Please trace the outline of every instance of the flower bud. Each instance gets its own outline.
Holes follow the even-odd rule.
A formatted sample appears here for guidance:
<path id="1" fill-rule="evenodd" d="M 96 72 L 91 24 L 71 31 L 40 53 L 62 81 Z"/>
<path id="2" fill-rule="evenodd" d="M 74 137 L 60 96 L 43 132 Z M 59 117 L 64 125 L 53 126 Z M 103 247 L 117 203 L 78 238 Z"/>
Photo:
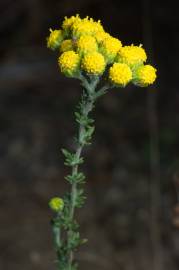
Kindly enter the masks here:
<path id="1" fill-rule="evenodd" d="M 157 75 L 156 74 L 156 70 L 153 66 L 149 65 L 142 65 L 138 67 L 134 72 L 133 80 L 134 84 L 139 85 L 137 86 L 145 87 L 149 85 L 153 84 L 156 79 Z"/>
<path id="2" fill-rule="evenodd" d="M 109 72 L 109 79 L 111 83 L 117 86 L 122 87 L 126 86 L 132 79 L 132 72 L 130 68 L 127 64 L 119 63 L 114 63 L 113 66 L 110 67 Z"/>
<path id="3" fill-rule="evenodd" d="M 68 52 L 64 52 L 59 58 L 58 63 L 60 67 L 61 72 L 65 74 L 66 76 L 70 77 L 74 77 L 75 75 L 79 70 L 80 58 L 78 54 L 73 51 L 66 51 Z"/>
<path id="4" fill-rule="evenodd" d="M 140 46 L 136 46 L 132 45 L 130 46 L 125 46 L 121 48 L 118 52 L 115 60 L 120 63 L 125 63 L 131 67 L 132 68 L 133 66 L 141 64 L 146 61 L 147 57 L 147 56 L 144 49 L 143 49 L 141 45 Z"/>
<path id="5" fill-rule="evenodd" d="M 88 74 L 93 75 L 100 75 L 104 72 L 106 64 L 103 55 L 97 52 L 94 52 L 86 54 L 82 60 L 82 62 L 81 66 L 84 71 Z"/>
<path id="6" fill-rule="evenodd" d="M 58 197 L 53 197 L 49 202 L 49 206 L 51 209 L 52 210 L 55 212 L 60 212 L 62 211 L 64 207 L 64 203 L 63 199 L 62 199 Z"/>
<path id="7" fill-rule="evenodd" d="M 47 47 L 53 50 L 57 49 L 57 47 L 58 49 L 60 45 L 63 40 L 63 37 L 62 30 L 54 30 L 50 29 L 50 34 L 48 38 L 47 36 Z"/>
<path id="8" fill-rule="evenodd" d="M 108 62 L 106 63 L 113 63 L 114 60 L 116 56 L 118 51 L 119 51 L 122 46 L 122 44 L 120 40 L 116 38 L 110 36 L 103 40 L 100 47 L 100 51 L 103 55 L 104 56 L 106 61 Z"/>

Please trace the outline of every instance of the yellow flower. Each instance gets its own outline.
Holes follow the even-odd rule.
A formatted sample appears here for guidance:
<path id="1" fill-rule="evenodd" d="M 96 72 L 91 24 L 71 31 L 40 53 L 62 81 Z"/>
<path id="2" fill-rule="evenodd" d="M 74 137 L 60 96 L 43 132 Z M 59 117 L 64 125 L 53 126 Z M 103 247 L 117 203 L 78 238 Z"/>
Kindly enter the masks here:
<path id="1" fill-rule="evenodd" d="M 96 51 L 97 51 L 98 48 L 97 45 L 95 38 L 93 36 L 85 35 L 80 37 L 76 44 L 77 48 L 77 52 L 80 54 L 85 54 L 89 52 Z"/>
<path id="2" fill-rule="evenodd" d="M 54 30 L 50 29 L 50 34 L 48 38 L 47 36 L 47 47 L 53 50 L 54 50 L 59 47 L 63 39 L 63 35 L 61 30 Z"/>
<path id="3" fill-rule="evenodd" d="M 123 87 L 132 80 L 132 72 L 130 68 L 127 64 L 121 63 L 114 63 L 112 67 L 110 67 L 109 72 L 109 80 L 114 84 L 118 86 L 122 86 Z"/>
<path id="4" fill-rule="evenodd" d="M 75 15 L 77 16 L 71 16 L 70 18 L 66 17 L 65 18 L 63 22 L 62 23 L 62 29 L 66 30 L 66 31 L 70 30 L 70 29 L 73 25 L 74 23 L 79 22 L 81 21 L 81 17 L 80 19 L 79 14 Z"/>
<path id="5" fill-rule="evenodd" d="M 157 75 L 156 76 L 156 71 L 157 71 L 153 66 L 149 65 L 142 65 L 137 68 L 137 70 L 135 70 L 134 79 L 134 83 L 142 87 L 149 86 L 147 85 L 153 84 L 156 79 Z"/>
<path id="6" fill-rule="evenodd" d="M 105 68 L 105 61 L 103 55 L 97 52 L 94 52 L 86 54 L 82 60 L 82 66 L 81 64 L 82 69 L 88 73 L 88 74 L 95 75 L 99 75 L 103 73 Z"/>
<path id="7" fill-rule="evenodd" d="M 81 21 L 77 21 L 73 24 L 72 29 L 73 33 L 73 37 L 77 38 L 81 36 L 82 35 L 93 35 L 97 32 L 99 31 L 103 31 L 103 28 L 100 21 L 96 22 L 91 18 L 85 17 L 87 18 L 82 19 Z"/>
<path id="8" fill-rule="evenodd" d="M 73 51 L 66 51 L 68 52 L 64 52 L 59 58 L 58 62 L 62 73 L 63 73 L 67 76 L 73 77 L 78 70 L 79 69 L 80 59 L 79 55 Z"/>
<path id="9" fill-rule="evenodd" d="M 132 66 L 140 64 L 146 61 L 147 60 L 147 56 L 145 50 L 140 46 L 136 46 L 133 45 L 129 46 L 125 46 L 121 48 L 117 54 L 116 61 L 118 62 L 125 63 L 132 67 Z"/>
<path id="10" fill-rule="evenodd" d="M 64 40 L 61 44 L 60 48 L 60 52 L 64 52 L 68 51 L 73 50 L 73 41 L 70 39 L 66 39 L 68 40 Z"/>
<path id="11" fill-rule="evenodd" d="M 56 212 L 60 212 L 62 211 L 64 207 L 64 203 L 63 199 L 62 199 L 58 197 L 56 197 L 52 198 L 49 202 L 49 206 L 51 209 L 52 210 Z"/>
<path id="12" fill-rule="evenodd" d="M 96 39 L 98 43 L 100 43 L 105 39 L 111 36 L 109 35 L 111 34 L 106 33 L 108 32 L 102 31 L 98 31 L 94 36 Z"/>
<path id="13" fill-rule="evenodd" d="M 94 29 L 94 33 L 96 33 L 100 31 L 104 31 L 104 29 L 102 25 L 100 20 L 96 21 L 95 21 L 91 18 L 90 17 L 91 24 L 92 24 Z"/>
<path id="14" fill-rule="evenodd" d="M 105 58 L 108 63 L 112 63 L 114 59 L 115 58 L 117 53 L 122 46 L 122 44 L 120 40 L 116 38 L 112 37 L 106 37 L 108 38 L 104 39 L 102 43 L 100 48 L 100 52 L 103 54 Z"/>

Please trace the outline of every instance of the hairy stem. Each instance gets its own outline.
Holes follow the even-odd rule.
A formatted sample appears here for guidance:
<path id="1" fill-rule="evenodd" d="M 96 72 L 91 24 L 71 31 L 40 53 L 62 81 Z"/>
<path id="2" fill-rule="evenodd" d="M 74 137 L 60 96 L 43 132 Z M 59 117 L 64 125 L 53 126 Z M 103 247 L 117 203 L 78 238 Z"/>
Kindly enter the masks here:
<path id="1" fill-rule="evenodd" d="M 93 109 L 95 100 L 94 97 L 95 88 L 97 83 L 95 84 L 93 80 L 93 84 L 89 84 L 88 87 L 88 89 L 86 89 L 85 102 L 82 106 L 81 111 L 81 115 L 85 117 L 89 116 L 88 115 L 92 110 Z M 82 138 L 85 131 L 85 125 L 83 124 L 79 124 L 78 139 L 77 137 L 78 142 L 77 147 L 75 153 L 76 157 L 79 159 L 81 156 L 82 151 L 85 145 L 85 142 L 82 143 L 80 140 Z M 69 217 L 70 215 L 70 221 L 72 222 L 74 218 L 75 212 L 75 203 L 77 191 L 77 184 L 78 183 L 74 182 L 71 187 L 71 195 L 70 208 L 70 212 Z M 71 270 L 74 255 L 73 254 L 73 250 L 70 250 L 69 254 L 68 255 L 68 270 Z M 77 174 L 79 169 L 79 165 L 77 164 L 73 166 L 72 167 L 72 175 L 75 174 Z M 69 245 L 69 241 L 71 237 L 72 230 L 70 228 L 67 233 L 67 245 Z"/>

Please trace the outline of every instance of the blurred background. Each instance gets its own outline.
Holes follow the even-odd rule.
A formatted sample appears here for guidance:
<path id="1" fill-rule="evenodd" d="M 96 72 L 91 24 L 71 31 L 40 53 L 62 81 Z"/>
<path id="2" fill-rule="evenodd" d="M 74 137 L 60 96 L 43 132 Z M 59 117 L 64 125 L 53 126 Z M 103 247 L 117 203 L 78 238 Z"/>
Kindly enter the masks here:
<path id="1" fill-rule="evenodd" d="M 122 40 L 123 44 L 143 44 L 149 56 L 149 63 L 153 63 L 158 68 L 158 81 L 151 89 L 130 86 L 124 89 L 115 89 L 99 100 L 93 116 L 96 120 L 96 128 L 92 146 L 88 147 L 84 152 L 86 162 L 83 168 L 88 180 L 86 187 L 87 199 L 85 207 L 77 214 L 81 225 L 82 235 L 90 240 L 77 254 L 81 269 L 106 270 L 120 269 L 125 270 L 176 270 L 179 266 L 179 165 L 178 151 L 179 117 L 178 111 L 179 101 L 178 83 L 179 65 L 179 24 L 177 4 L 173 1 L 151 0 L 132 1 L 128 0 L 75 0 L 45 0 L 0 0 L 1 17 L 0 22 L 0 51 L 1 55 L 0 74 L 0 270 L 17 270 L 21 269 L 32 270 L 44 270 L 55 269 L 55 254 L 53 250 L 50 223 L 51 213 L 47 206 L 51 196 L 62 195 L 69 187 L 63 178 L 67 171 L 63 164 L 62 147 L 72 148 L 76 128 L 73 111 L 79 99 L 81 91 L 78 81 L 65 78 L 60 74 L 57 64 L 57 54 L 46 48 L 46 37 L 49 33 L 48 28 L 59 28 L 64 17 L 79 13 L 82 17 L 88 15 L 101 20 L 105 29 L 115 36 Z"/>

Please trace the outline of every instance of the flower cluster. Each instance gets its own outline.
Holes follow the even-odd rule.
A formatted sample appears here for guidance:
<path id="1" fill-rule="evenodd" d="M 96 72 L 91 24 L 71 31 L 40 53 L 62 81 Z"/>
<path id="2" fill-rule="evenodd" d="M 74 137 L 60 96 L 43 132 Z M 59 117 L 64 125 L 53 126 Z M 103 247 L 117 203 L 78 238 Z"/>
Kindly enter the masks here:
<path id="1" fill-rule="evenodd" d="M 87 17 L 83 19 L 78 15 L 67 18 L 66 16 L 62 24 L 61 29 L 55 30 L 50 30 L 50 34 L 47 40 L 47 47 L 53 50 L 58 49 L 60 54 L 59 57 L 58 62 L 61 72 L 67 76 L 72 77 L 77 77 L 83 73 L 87 75 L 102 76 L 104 73 L 107 77 L 107 81 L 114 86 L 124 87 L 130 82 L 142 87 L 152 84 L 156 78 L 156 69 L 150 65 L 146 65 L 147 55 L 142 45 L 137 46 L 133 45 L 127 46 L 123 46 L 120 40 L 112 36 L 105 31 L 100 21 L 95 21 L 91 18 Z"/>

